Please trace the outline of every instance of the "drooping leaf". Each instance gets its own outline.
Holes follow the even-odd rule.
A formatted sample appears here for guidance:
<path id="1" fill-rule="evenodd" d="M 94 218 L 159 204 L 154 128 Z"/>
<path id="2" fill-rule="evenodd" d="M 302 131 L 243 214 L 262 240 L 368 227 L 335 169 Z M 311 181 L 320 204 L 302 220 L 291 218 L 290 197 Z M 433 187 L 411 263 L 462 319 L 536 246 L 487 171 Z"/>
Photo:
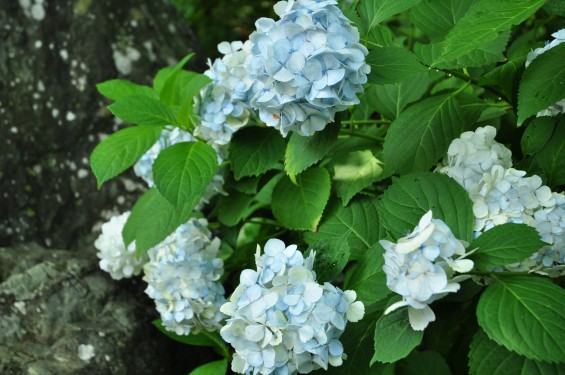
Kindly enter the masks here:
<path id="1" fill-rule="evenodd" d="M 105 182 L 119 174 L 137 162 L 144 153 L 158 140 L 162 130 L 160 127 L 151 127 L 133 126 L 121 130 L 113 134 L 97 145 L 91 155 L 90 160 L 91 167 L 98 181 L 98 189 Z"/>
<path id="2" fill-rule="evenodd" d="M 316 278 L 319 283 L 325 282 L 329 282 L 336 278 L 344 269 L 349 259 L 350 254 L 349 245 L 347 239 L 350 233 L 346 232 L 341 236 L 334 239 L 326 239 L 317 241 L 308 248 L 309 251 L 314 251 L 316 255 L 314 265 L 314 270 L 317 276 Z"/>
<path id="3" fill-rule="evenodd" d="M 555 363 L 565 363 L 565 348 L 562 344 L 565 339 L 565 291 L 550 281 L 534 277 L 521 276 L 517 277 L 507 277 L 495 276 L 481 297 L 477 306 L 477 313 L 478 323 L 492 340 L 508 349 L 533 360 Z"/>
<path id="4" fill-rule="evenodd" d="M 375 351 L 371 361 L 371 365 L 377 361 L 385 363 L 391 363 L 399 360 L 409 355 L 415 347 L 421 343 L 424 331 L 416 331 L 410 326 L 407 309 L 399 309 L 387 315 L 384 315 L 377 321 L 374 336 Z"/>
<path id="5" fill-rule="evenodd" d="M 435 61 L 435 65 L 451 61 L 466 55 L 480 47 L 492 42 L 499 37 L 501 33 L 509 31 L 513 26 L 521 23 L 533 14 L 544 4 L 546 0 L 501 0 L 497 1 L 485 0 L 480 0 L 473 4 L 466 13 L 454 26 L 445 37 L 443 52 L 439 58 Z"/>
<path id="6" fill-rule="evenodd" d="M 383 170 L 378 160 L 373 156 L 372 152 L 368 150 L 356 151 L 349 153 L 337 158 L 334 162 L 334 186 L 337 194 L 342 200 L 344 206 L 348 204 L 351 199 L 358 193 L 365 188 L 369 186 L 374 182 L 379 180 L 382 175 Z"/>
<path id="7" fill-rule="evenodd" d="M 371 72 L 368 77 L 369 83 L 378 84 L 388 84 L 401 82 L 408 77 L 425 72 L 429 69 L 421 65 L 413 53 L 404 48 L 396 47 L 382 47 L 371 50 L 366 58 L 366 62 L 371 66 Z"/>
<path id="8" fill-rule="evenodd" d="M 228 360 L 226 359 L 210 362 L 200 366 L 190 372 L 189 375 L 219 375 L 226 374 L 228 369 Z"/>
<path id="9" fill-rule="evenodd" d="M 481 375 L 485 374 L 494 375 L 509 375 L 513 374 L 528 375 L 561 375 L 565 374 L 565 364 L 550 364 L 545 362 L 535 361 L 508 350 L 504 347 L 489 339 L 485 332 L 480 329 L 474 336 L 470 347 L 469 358 L 469 373 L 472 375 Z"/>
<path id="10" fill-rule="evenodd" d="M 384 158 L 385 170 L 389 173 L 398 173 L 403 174 L 415 171 L 424 171 L 430 169 L 446 153 L 451 141 L 460 135 L 465 127 L 465 120 L 462 116 L 456 97 L 452 93 L 427 98 L 411 106 L 393 121 L 385 138 L 383 154 Z"/>
<path id="11" fill-rule="evenodd" d="M 498 225 L 489 230 L 484 233 L 470 244 L 469 249 L 478 249 L 472 254 L 471 258 L 474 262 L 475 268 L 482 270 L 490 270 L 496 267 L 505 265 L 521 261 L 527 258 L 543 247 L 544 243 L 541 239 L 536 229 L 525 224 L 505 223 L 507 224 Z"/>
<path id="12" fill-rule="evenodd" d="M 157 99 L 150 97 L 137 95 L 123 97 L 117 100 L 112 104 L 108 108 L 115 116 L 125 121 L 133 124 L 149 126 L 165 126 L 177 123 L 175 115 L 171 109 Z"/>
<path id="13" fill-rule="evenodd" d="M 294 132 L 291 136 L 285 152 L 285 170 L 288 175 L 293 177 L 299 174 L 323 158 L 331 149 L 337 140 L 339 132 L 339 124 L 329 124 L 322 132 L 317 132 L 312 136 L 306 137 Z"/>
<path id="14" fill-rule="evenodd" d="M 311 168 L 296 177 L 296 185 L 286 176 L 282 177 L 273 190 L 272 201 L 272 210 L 275 217 L 289 229 L 308 230 L 315 231 L 321 218 L 329 198 L 330 192 L 330 177 L 328 172 L 322 168 Z"/>
<path id="15" fill-rule="evenodd" d="M 363 302 L 366 307 L 381 301 L 390 295 L 391 291 L 386 285 L 386 276 L 382 269 L 384 262 L 384 250 L 381 245 L 377 242 L 367 250 L 352 269 L 348 272 L 350 276 L 345 285 L 345 289 L 349 289 L 354 290 L 357 294 L 357 299 Z"/>
<path id="16" fill-rule="evenodd" d="M 205 190 L 212 180 L 217 170 L 218 166 L 216 153 L 212 147 L 203 142 L 182 142 L 171 146 L 160 152 L 153 166 L 153 175 L 156 187 L 160 193 L 175 206 L 187 205 L 193 208 L 197 204 Z"/>
<path id="17" fill-rule="evenodd" d="M 239 180 L 241 177 L 257 176 L 275 167 L 277 163 L 283 159 L 286 145 L 279 132 L 272 128 L 250 127 L 241 130 L 236 133 L 230 144 L 229 153 L 231 157 L 233 170 L 235 178 Z"/>
<path id="18" fill-rule="evenodd" d="M 150 87 L 137 84 L 127 80 L 119 79 L 113 79 L 97 84 L 96 87 L 99 93 L 108 98 L 115 101 L 128 96 L 148 96 L 153 98 L 157 98 L 157 95 Z"/>
<path id="19" fill-rule="evenodd" d="M 380 239 L 380 234 L 379 216 L 377 210 L 377 199 L 373 197 L 361 197 L 351 201 L 348 206 L 344 207 L 340 202 L 336 200 L 330 202 L 318 229 L 316 233 L 305 233 L 305 239 L 308 244 L 313 244 L 315 241 L 323 239 L 334 239 L 340 236 L 344 233 L 350 231 L 348 240 L 350 247 L 352 260 L 359 259 L 365 252 L 368 249 Z"/>
<path id="20" fill-rule="evenodd" d="M 474 217 L 472 209 L 472 203 L 466 190 L 454 180 L 443 174 L 427 172 L 409 174 L 393 180 L 393 184 L 386 190 L 379 202 L 379 216 L 388 233 L 395 240 L 404 236 L 413 230 L 423 215 L 429 210 L 433 210 L 433 218 L 443 220 L 451 230 L 456 238 L 469 242 L 473 240 L 473 231 Z"/>
<path id="21" fill-rule="evenodd" d="M 561 120 L 555 125 L 555 128 L 549 140 L 542 150 L 535 154 L 532 161 L 539 168 L 543 171 L 543 173 L 547 178 L 547 184 L 551 186 L 559 186 L 565 184 L 565 117 L 561 116 Z"/>

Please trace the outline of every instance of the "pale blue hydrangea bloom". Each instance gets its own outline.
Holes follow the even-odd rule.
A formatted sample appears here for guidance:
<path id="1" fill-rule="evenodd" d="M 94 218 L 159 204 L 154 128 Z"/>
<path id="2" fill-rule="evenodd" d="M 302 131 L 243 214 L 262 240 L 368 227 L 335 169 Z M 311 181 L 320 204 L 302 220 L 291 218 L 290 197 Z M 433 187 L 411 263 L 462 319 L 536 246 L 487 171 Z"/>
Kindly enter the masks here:
<path id="1" fill-rule="evenodd" d="M 455 272 L 463 273 L 468 272 L 473 268 L 473 261 L 464 258 L 465 254 L 465 243 L 455 238 L 449 227 L 443 221 L 433 218 L 430 210 L 421 218 L 417 227 L 412 232 L 395 243 L 385 240 L 379 241 L 385 250 L 385 262 L 383 269 L 386 275 L 388 288 L 403 297 L 402 301 L 392 305 L 386 310 L 385 314 L 404 306 L 408 306 L 409 321 L 414 330 L 424 330 L 430 322 L 435 320 L 435 315 L 428 305 L 449 293 L 458 291 L 460 287 L 458 281 L 464 280 L 465 276 L 452 277 Z"/>
<path id="2" fill-rule="evenodd" d="M 134 173 L 145 181 L 150 188 L 154 186 L 154 182 L 152 172 L 152 167 L 160 152 L 166 148 L 181 142 L 195 142 L 196 138 L 191 134 L 178 128 L 172 130 L 164 129 L 158 141 L 146 152 L 134 166 Z M 200 211 L 212 198 L 218 194 L 225 194 L 223 187 L 225 181 L 221 172 L 214 176 L 212 181 L 207 187 L 195 209 Z M 223 159 L 219 152 L 225 152 L 221 146 L 217 148 L 219 164 Z"/>
<path id="3" fill-rule="evenodd" d="M 109 273 L 112 278 L 118 280 L 131 277 L 139 274 L 148 259 L 146 255 L 138 258 L 135 251 L 135 243 L 131 243 L 126 247 L 123 240 L 122 231 L 126 222 L 130 215 L 128 211 L 118 216 L 114 216 L 107 222 L 101 225 L 101 233 L 94 243 L 94 245 L 98 250 L 97 255 L 100 260 L 99 264 L 101 269 Z"/>
<path id="4" fill-rule="evenodd" d="M 205 219 L 192 219 L 185 224 L 180 226 L 176 231 L 160 244 L 148 251 L 149 261 L 144 268 L 144 279 L 148 284 L 145 291 L 155 302 L 157 311 L 160 313 L 163 325 L 166 329 L 180 335 L 187 335 L 191 333 L 197 333 L 203 329 L 210 331 L 219 330 L 225 317 L 220 311 L 220 306 L 225 303 L 224 290 L 219 280 L 223 272 L 223 262 L 219 257 L 220 240 L 212 237 Z"/>
<path id="5" fill-rule="evenodd" d="M 311 135 L 318 131 L 323 130 L 328 123 L 334 120 L 334 114 L 360 102 L 356 94 L 362 93 L 370 68 L 364 61 L 368 51 L 359 41 L 359 32 L 336 5 L 337 1 L 296 0 L 278 2 L 274 9 L 281 18 L 277 21 L 267 18 L 261 18 L 256 23 L 257 30 L 249 36 L 252 43 L 251 54 L 246 64 L 251 78 L 255 79 L 254 95 L 251 101 L 252 107 L 258 110 L 260 119 L 268 125 L 277 128 L 284 137 L 291 131 L 295 131 L 302 135 Z"/>
<path id="6" fill-rule="evenodd" d="M 253 82 L 249 76 L 244 63 L 250 52 L 251 41 L 243 42 L 223 42 L 218 45 L 218 50 L 225 55 L 220 59 L 216 59 L 214 63 L 208 62 L 210 68 L 204 73 L 213 81 L 203 89 L 195 102 L 195 112 L 200 116 L 200 122 L 195 130 L 195 134 L 213 145 L 227 145 L 235 132 L 247 124 L 250 116 L 249 103 Z"/>
<path id="7" fill-rule="evenodd" d="M 532 51 L 528 54 L 527 59 L 525 66 L 527 68 L 534 59 L 543 53 L 552 48 L 564 42 L 565 42 L 565 29 L 562 29 L 552 34 L 554 39 L 546 43 L 545 47 L 538 48 Z M 536 117 L 549 116 L 556 116 L 560 114 L 565 113 L 565 98 L 550 106 L 546 109 L 542 110 L 536 114 Z"/>
<path id="8" fill-rule="evenodd" d="M 328 369 L 328 365 L 339 366 L 346 357 L 339 339 L 345 328 L 347 321 L 354 322 L 358 321 L 364 316 L 364 305 L 359 301 L 355 301 L 357 294 L 353 291 L 343 291 L 328 283 L 320 286 L 316 281 L 313 269 L 314 253 L 305 259 L 295 245 L 286 246 L 281 240 L 271 239 L 265 245 L 265 252 L 262 256 L 258 247 L 255 258 L 258 270 L 245 269 L 241 274 L 240 283 L 228 301 L 220 310 L 230 317 L 220 332 L 223 338 L 234 347 L 235 351 L 232 366 L 233 372 L 251 374 L 304 374 L 320 368 Z"/>

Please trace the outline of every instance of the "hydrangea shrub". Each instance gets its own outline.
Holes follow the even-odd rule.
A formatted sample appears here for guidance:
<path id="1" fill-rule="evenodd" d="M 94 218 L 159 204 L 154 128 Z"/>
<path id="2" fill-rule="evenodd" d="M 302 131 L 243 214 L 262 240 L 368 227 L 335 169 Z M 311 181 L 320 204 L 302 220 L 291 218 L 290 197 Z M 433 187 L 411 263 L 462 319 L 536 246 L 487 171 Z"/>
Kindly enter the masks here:
<path id="1" fill-rule="evenodd" d="M 195 369 L 194 374 L 279 374 L 468 373 L 472 375 L 522 373 L 558 374 L 565 371 L 565 162 L 565 115 L 561 104 L 565 95 L 565 12 L 555 1 L 533 0 L 424 1 L 418 0 L 288 0 L 274 5 L 276 19 L 259 18 L 246 41 L 218 41 L 219 58 L 210 61 L 203 74 L 184 69 L 191 56 L 156 73 L 152 88 L 119 79 L 98 84 L 99 91 L 113 102 L 107 108 L 126 125 L 103 141 L 92 153 L 91 165 L 100 185 L 131 167 L 148 187 L 129 213 L 110 219 L 96 242 L 101 268 L 117 279 L 139 275 L 147 283 L 146 294 L 155 301 L 158 327 L 167 335 L 186 344 L 214 347 L 219 359 Z"/>

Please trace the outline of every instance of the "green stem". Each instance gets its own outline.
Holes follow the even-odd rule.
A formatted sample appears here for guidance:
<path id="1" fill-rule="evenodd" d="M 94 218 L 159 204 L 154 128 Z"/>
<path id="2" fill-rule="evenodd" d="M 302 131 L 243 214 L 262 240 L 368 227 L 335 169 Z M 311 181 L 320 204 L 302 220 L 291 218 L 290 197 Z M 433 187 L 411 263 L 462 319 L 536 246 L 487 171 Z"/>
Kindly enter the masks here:
<path id="1" fill-rule="evenodd" d="M 283 225 L 274 220 L 266 218 L 253 218 L 242 221 L 245 223 L 249 223 L 263 225 L 268 225 L 276 227 L 282 227 Z"/>
<path id="2" fill-rule="evenodd" d="M 341 133 L 349 135 L 367 139 L 372 140 L 378 142 L 384 142 L 384 138 L 370 135 L 359 132 L 349 129 L 340 129 Z"/>
<path id="3" fill-rule="evenodd" d="M 498 97 L 504 99 L 508 103 L 509 101 L 503 93 L 497 89 L 492 87 L 486 86 L 481 86 L 478 80 L 474 78 L 469 75 L 455 70 L 445 69 L 437 69 L 447 74 L 455 77 L 470 83 L 478 87 L 481 87 L 497 96 Z"/>

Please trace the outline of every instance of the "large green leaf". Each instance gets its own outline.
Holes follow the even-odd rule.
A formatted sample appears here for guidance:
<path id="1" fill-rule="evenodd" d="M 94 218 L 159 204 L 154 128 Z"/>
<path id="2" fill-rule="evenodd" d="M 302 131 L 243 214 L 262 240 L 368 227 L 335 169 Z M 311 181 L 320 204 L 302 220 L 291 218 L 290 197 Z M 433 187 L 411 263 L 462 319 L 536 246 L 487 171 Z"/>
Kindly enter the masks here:
<path id="1" fill-rule="evenodd" d="M 444 156 L 452 140 L 459 136 L 465 128 L 465 120 L 462 115 L 457 101 L 453 93 L 441 95 L 427 98 L 411 106 L 393 121 L 385 138 L 383 155 L 384 159 L 385 169 L 388 173 L 398 173 L 403 174 L 415 171 L 426 171 L 436 164 L 439 159 Z"/>
<path id="2" fill-rule="evenodd" d="M 200 366 L 190 372 L 189 375 L 219 375 L 226 374 L 228 369 L 228 360 L 226 359 L 210 362 Z"/>
<path id="3" fill-rule="evenodd" d="M 217 170 L 218 166 L 216 153 L 212 147 L 205 143 L 201 142 L 182 142 L 167 148 L 160 152 L 153 166 L 153 175 L 156 186 L 160 194 L 166 198 L 175 206 L 182 206 L 187 205 L 193 208 L 197 204 L 205 190 L 212 180 Z"/>
<path id="4" fill-rule="evenodd" d="M 346 282 L 345 288 L 354 290 L 357 294 L 357 299 L 363 302 L 366 307 L 375 304 L 390 295 L 391 291 L 386 285 L 386 276 L 382 269 L 384 262 L 384 250 L 378 242 L 366 251 L 349 273 L 349 277 Z"/>
<path id="5" fill-rule="evenodd" d="M 344 269 L 349 259 L 350 253 L 349 245 L 347 239 L 350 233 L 346 232 L 341 236 L 334 239 L 325 239 L 317 241 L 308 248 L 308 251 L 313 251 L 316 253 L 314 265 L 314 270 L 316 273 L 316 278 L 319 283 L 334 280 Z"/>
<path id="6" fill-rule="evenodd" d="M 289 229 L 308 230 L 315 231 L 321 218 L 325 207 L 328 201 L 330 193 L 330 177 L 328 171 L 322 168 L 312 168 L 297 176 L 296 181 L 296 185 L 285 175 L 274 188 L 272 198 L 272 210 L 275 217 Z"/>
<path id="7" fill-rule="evenodd" d="M 363 28 L 367 33 L 370 31 L 380 23 L 397 14 L 407 10 L 421 2 L 421 0 L 364 0 L 359 2 L 358 8 L 358 12 L 364 24 Z"/>
<path id="8" fill-rule="evenodd" d="M 115 101 L 128 96 L 147 96 L 157 98 L 157 94 L 149 87 L 140 85 L 127 80 L 119 79 L 113 79 L 97 84 L 96 87 L 99 93 L 108 98 Z"/>
<path id="9" fill-rule="evenodd" d="M 312 136 L 307 137 L 299 135 L 298 133 L 292 133 L 285 152 L 285 171 L 289 176 L 294 177 L 309 167 L 323 158 L 331 149 L 337 140 L 339 132 L 339 124 L 329 124 L 322 132 L 317 132 Z"/>
<path id="10" fill-rule="evenodd" d="M 518 124 L 522 124 L 527 118 L 565 98 L 565 64 L 563 64 L 565 56 L 565 44 L 560 44 L 546 51 L 535 58 L 524 72 L 520 82 L 518 101 Z"/>
<path id="11" fill-rule="evenodd" d="M 470 347 L 469 358 L 469 373 L 472 375 L 561 375 L 565 374 L 565 364 L 551 364 L 532 360 L 508 350 L 488 338 L 484 331 L 480 330 L 474 336 Z"/>
<path id="12" fill-rule="evenodd" d="M 193 113 L 194 102 L 201 90 L 212 81 L 207 75 L 181 70 L 176 81 L 177 83 L 175 87 L 175 95 L 174 99 L 179 108 L 177 116 L 179 123 L 185 126 L 189 129 L 195 128 L 198 124 L 198 119 L 197 114 Z"/>
<path id="13" fill-rule="evenodd" d="M 123 97 L 117 100 L 112 104 L 108 108 L 115 116 L 127 122 L 138 125 L 157 126 L 165 126 L 177 123 L 175 115 L 171 109 L 157 99 L 150 97 L 137 95 Z"/>
<path id="14" fill-rule="evenodd" d="M 372 108 L 386 117 L 390 119 L 395 119 L 403 112 L 407 105 L 420 99 L 424 94 L 428 86 L 429 80 L 429 73 L 421 73 L 423 74 L 414 75 L 399 83 L 382 85 L 369 85 L 367 89 L 364 97 Z"/>
<path id="15" fill-rule="evenodd" d="M 555 119 L 551 117 L 539 117 L 529 123 L 525 130 L 521 140 L 521 146 L 522 152 L 526 155 L 530 155 L 535 154 L 545 149 L 549 141 L 550 141 L 555 130 Z"/>
<path id="16" fill-rule="evenodd" d="M 353 197 L 362 190 L 381 178 L 383 170 L 378 160 L 375 158 L 370 150 L 356 151 L 336 157 L 334 164 L 334 176 L 333 181 L 337 196 L 341 198 L 345 207 Z"/>
<path id="17" fill-rule="evenodd" d="M 404 48 L 396 47 L 382 47 L 371 50 L 365 61 L 371 66 L 371 72 L 368 77 L 369 83 L 378 84 L 387 84 L 401 82 L 409 77 L 429 70 L 421 64 L 413 53 Z"/>
<path id="18" fill-rule="evenodd" d="M 249 127 L 241 130 L 236 133 L 230 144 L 229 152 L 232 162 L 232 167 L 235 178 L 239 180 L 241 177 L 257 176 L 275 167 L 277 163 L 283 159 L 286 145 L 278 130 L 271 128 Z"/>
<path id="19" fill-rule="evenodd" d="M 444 46 L 442 55 L 435 61 L 435 65 L 451 61 L 466 55 L 480 47 L 492 42 L 499 37 L 501 33 L 509 31 L 513 26 L 521 23 L 531 16 L 544 4 L 546 0 L 480 0 L 471 6 L 469 10 L 454 26 L 447 35 L 444 41 Z"/>
<path id="20" fill-rule="evenodd" d="M 359 259 L 365 252 L 368 249 L 380 239 L 380 232 L 379 217 L 377 209 L 377 199 L 373 197 L 362 197 L 357 199 L 352 200 L 349 205 L 345 207 L 337 200 L 333 201 L 329 204 L 324 216 L 316 233 L 305 233 L 305 239 L 308 244 L 312 244 L 321 239 L 334 239 L 349 231 L 350 231 L 348 240 L 350 247 L 352 259 Z"/>
<path id="21" fill-rule="evenodd" d="M 473 231 L 474 217 L 472 209 L 472 203 L 466 190 L 454 180 L 447 176 L 439 173 L 424 172 L 410 174 L 393 180 L 393 184 L 386 190 L 378 205 L 380 218 L 389 235 L 395 240 L 404 236 L 413 230 L 421 218 L 427 211 L 432 210 L 434 218 L 442 220 L 449 226 L 456 238 L 469 242 L 473 239 Z"/>
<path id="22" fill-rule="evenodd" d="M 469 249 L 478 249 L 472 254 L 471 258 L 474 262 L 476 268 L 480 270 L 489 270 L 495 267 L 509 264 L 521 261 L 527 258 L 543 247 L 544 243 L 541 239 L 536 229 L 525 224 L 505 223 L 507 224 L 498 225 L 487 231 L 469 245 Z"/>
<path id="23" fill-rule="evenodd" d="M 162 129 L 159 127 L 151 127 L 133 126 L 121 130 L 113 134 L 98 144 L 92 153 L 90 159 L 91 167 L 98 181 L 98 189 L 105 182 L 119 174 L 137 162 L 144 153 L 159 139 Z"/>
<path id="24" fill-rule="evenodd" d="M 399 360 L 409 355 L 412 350 L 421 343 L 423 336 L 423 331 L 416 331 L 410 326 L 407 309 L 401 309 L 393 312 L 387 315 L 383 315 L 376 323 L 374 338 L 374 346 L 375 352 L 371 360 L 371 365 L 377 361 L 385 363 L 391 363 Z"/>
<path id="25" fill-rule="evenodd" d="M 177 85 L 177 79 L 184 66 L 195 54 L 191 53 L 186 56 L 178 63 L 174 66 L 165 68 L 160 70 L 155 77 L 153 83 L 154 89 L 159 95 L 162 102 L 168 105 L 171 105 L 175 104 L 175 96 L 178 91 L 176 87 Z"/>
<path id="26" fill-rule="evenodd" d="M 559 186 L 565 184 L 565 117 L 561 116 L 561 120 L 557 123 L 549 141 L 544 145 L 542 150 L 535 154 L 532 161 L 536 166 L 542 170 L 547 180 L 548 185 L 553 186 Z"/>
<path id="27" fill-rule="evenodd" d="M 477 306 L 477 316 L 479 324 L 491 339 L 510 350 L 533 360 L 555 363 L 565 363 L 565 357 L 565 324 L 565 291 L 550 281 L 534 277 L 523 276 L 517 277 L 507 277 L 497 276 L 492 278 L 491 283 L 482 295 Z"/>
<path id="28" fill-rule="evenodd" d="M 415 6 L 411 11 L 411 19 L 415 26 L 424 32 L 428 36 L 433 39 L 445 37 L 445 35 L 462 16 L 467 12 L 469 8 L 476 0 L 468 0 L 464 1 L 458 0 L 436 0 L 432 1 L 424 1 Z"/>

